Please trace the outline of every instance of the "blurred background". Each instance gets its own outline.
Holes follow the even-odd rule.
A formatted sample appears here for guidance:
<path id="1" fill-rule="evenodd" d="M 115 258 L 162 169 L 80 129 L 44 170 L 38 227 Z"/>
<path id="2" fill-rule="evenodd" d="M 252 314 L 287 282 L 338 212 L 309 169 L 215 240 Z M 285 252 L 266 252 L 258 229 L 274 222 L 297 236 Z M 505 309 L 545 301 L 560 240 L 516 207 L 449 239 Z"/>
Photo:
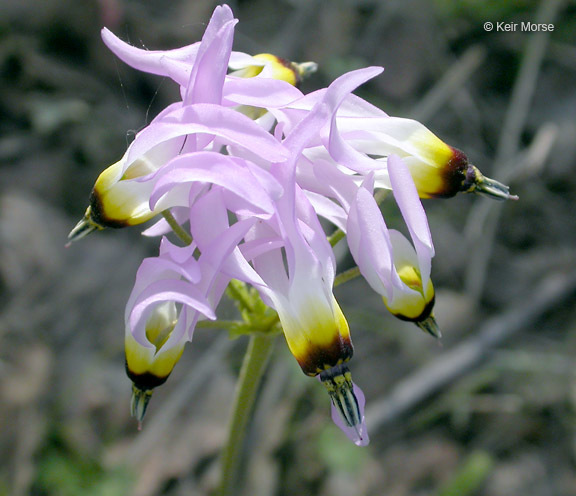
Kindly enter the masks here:
<path id="1" fill-rule="evenodd" d="M 550 496 L 576 494 L 576 214 L 576 2 L 565 0 L 432 0 L 249 0 L 229 2 L 238 19 L 234 49 L 252 53 L 269 52 L 297 61 L 316 60 L 320 70 L 304 84 L 305 92 L 325 86 L 345 71 L 372 64 L 385 66 L 384 74 L 357 92 L 392 115 L 417 118 L 450 144 L 463 150 L 485 174 L 508 183 L 521 200 L 502 204 L 469 194 L 445 201 L 425 201 L 436 249 L 432 275 L 437 289 L 437 318 L 445 336 L 440 342 L 389 316 L 379 299 L 362 280 L 355 280 L 335 290 L 352 330 L 356 353 L 350 369 L 366 394 L 370 447 L 361 450 L 347 441 L 329 419 L 328 397 L 318 383 L 305 377 L 279 337 L 249 434 L 241 495 Z M 156 254 L 156 241 L 141 237 L 139 228 L 97 233 L 65 250 L 66 235 L 83 214 L 92 185 L 99 172 L 122 156 L 133 135 L 179 95 L 173 82 L 135 71 L 116 59 L 101 42 L 99 32 L 103 25 L 134 45 L 150 49 L 174 48 L 198 41 L 217 2 L 210 0 L 0 0 L 0 495 L 117 496 L 208 495 L 218 480 L 218 453 L 225 437 L 230 400 L 247 340 L 229 340 L 224 331 L 200 329 L 167 384 L 154 393 L 141 433 L 129 415 L 130 383 L 123 371 L 123 309 L 141 258 Z M 553 32 L 521 32 L 521 21 L 552 24 Z M 518 23 L 516 31 L 497 31 L 497 22 Z M 350 265 L 350 257 L 337 246 L 341 269 Z M 235 315 L 226 303 L 218 310 L 225 319 Z"/>

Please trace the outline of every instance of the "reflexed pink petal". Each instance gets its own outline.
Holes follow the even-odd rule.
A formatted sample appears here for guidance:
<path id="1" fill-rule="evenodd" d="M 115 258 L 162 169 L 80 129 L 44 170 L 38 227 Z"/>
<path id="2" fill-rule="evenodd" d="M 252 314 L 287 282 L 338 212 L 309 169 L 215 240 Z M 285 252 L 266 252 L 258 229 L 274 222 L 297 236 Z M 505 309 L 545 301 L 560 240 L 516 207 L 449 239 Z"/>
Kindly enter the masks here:
<path id="1" fill-rule="evenodd" d="M 422 279 L 423 287 L 426 288 L 429 280 L 431 267 L 431 259 L 434 255 L 434 249 L 426 214 L 423 208 L 411 175 L 408 169 L 400 158 L 395 155 L 388 156 L 388 167 L 390 179 L 394 196 L 409 230 L 412 239 L 418 256 L 419 266 Z"/>
<path id="2" fill-rule="evenodd" d="M 178 49 L 163 51 L 155 51 L 140 49 L 122 41 L 106 28 L 103 28 L 101 33 L 103 41 L 112 52 L 125 63 L 138 70 L 158 75 L 169 77 L 182 86 L 186 85 L 189 79 L 191 70 L 197 54 L 200 44 L 196 43 Z"/>
<path id="3" fill-rule="evenodd" d="M 216 31 L 212 30 L 214 22 L 210 24 L 203 37 L 183 100 L 185 105 L 196 103 L 215 103 L 220 104 L 222 99 L 222 89 L 232 48 L 235 20 L 229 20 Z"/>
<path id="4" fill-rule="evenodd" d="M 238 201 L 245 205 L 252 212 L 256 211 L 260 214 L 272 214 L 274 208 L 270 196 L 246 165 L 244 160 L 211 152 L 199 152 L 190 154 L 181 155 L 172 160 L 168 167 L 159 171 L 156 177 L 156 184 L 153 192 L 150 197 L 150 203 L 153 209 L 160 198 L 174 187 L 194 182 L 204 182 L 219 185 L 238 197 Z M 270 183 L 274 189 L 273 183 L 274 179 L 270 176 Z M 279 184 L 276 189 L 280 189 Z"/>
<path id="5" fill-rule="evenodd" d="M 181 303 L 197 310 L 212 319 L 216 318 L 213 311 L 208 304 L 204 297 L 196 288 L 196 287 L 185 281 L 174 279 L 168 280 L 159 280 L 149 285 L 139 294 L 134 303 L 130 317 L 130 323 L 134 327 L 144 315 L 144 313 L 149 306 L 153 304 L 165 301 L 173 301 Z"/>
<path id="6" fill-rule="evenodd" d="M 359 190 L 355 201 L 351 206 L 347 226 L 347 237 L 350 250 L 364 278 L 377 293 L 392 297 L 392 282 L 395 272 L 393 263 L 392 246 L 388 230 L 379 208 L 372 195 L 372 187 L 368 178 Z"/>
<path id="7" fill-rule="evenodd" d="M 350 204 L 354 201 L 358 187 L 361 180 L 361 176 L 343 173 L 333 161 L 329 161 L 329 158 L 317 158 L 312 165 L 314 175 L 317 183 L 323 184 L 323 193 L 327 196 L 334 198 L 342 207 L 347 212 L 350 208 Z"/>
<path id="8" fill-rule="evenodd" d="M 113 53 L 126 63 L 136 69 L 158 75 L 169 77 L 183 87 L 188 85 L 194 64 L 200 52 L 207 52 L 207 46 L 203 48 L 200 42 L 177 49 L 171 50 L 147 50 L 134 47 L 122 41 L 107 29 L 102 29 L 102 38 L 104 42 Z M 203 38 L 204 45 L 210 45 L 224 25 L 233 21 L 233 13 L 227 5 L 216 7 Z M 230 33 L 222 33 L 221 37 L 226 37 Z M 231 44 L 231 40 L 227 40 L 224 44 Z"/>
<path id="9" fill-rule="evenodd" d="M 276 161 L 284 161 L 289 154 L 276 139 L 249 118 L 233 110 L 210 104 L 194 104 L 174 111 L 163 116 L 162 120 L 150 125 L 138 134 L 131 146 L 128 161 L 133 160 L 160 143 L 174 138 L 201 133 L 207 135 L 217 136 L 228 142 L 248 149 L 257 155 L 267 160 Z"/>
<path id="10" fill-rule="evenodd" d="M 346 232 L 346 227 L 347 215 L 344 209 L 333 201 L 323 195 L 308 191 L 306 191 L 306 195 L 310 203 L 313 207 L 318 216 L 322 217 L 328 220 L 338 228 L 345 232 Z"/>
<path id="11" fill-rule="evenodd" d="M 286 106 L 298 99 L 304 96 L 296 87 L 282 80 L 260 78 L 258 77 L 249 78 L 227 77 L 224 87 L 224 102 L 230 105 L 247 105 L 266 108 L 276 108 Z"/>
<path id="12" fill-rule="evenodd" d="M 348 95 L 352 93 L 356 88 L 378 75 L 383 71 L 383 67 L 368 67 L 361 69 L 351 71 L 334 80 L 328 88 L 323 99 L 330 107 L 332 111 L 336 111 L 340 106 Z"/>
<path id="13" fill-rule="evenodd" d="M 146 335 L 145 322 L 148 317 L 156 306 L 165 302 L 176 302 L 188 307 L 211 319 L 215 319 L 216 317 L 209 303 L 196 287 L 182 280 L 170 279 L 166 280 L 158 280 L 148 285 L 130 301 L 127 307 L 126 322 L 133 336 L 140 345 L 149 347 Z M 187 330 L 185 325 L 184 329 L 179 327 L 180 334 L 172 333 L 162 348 L 167 351 L 171 346 L 181 342 L 183 334 Z"/>

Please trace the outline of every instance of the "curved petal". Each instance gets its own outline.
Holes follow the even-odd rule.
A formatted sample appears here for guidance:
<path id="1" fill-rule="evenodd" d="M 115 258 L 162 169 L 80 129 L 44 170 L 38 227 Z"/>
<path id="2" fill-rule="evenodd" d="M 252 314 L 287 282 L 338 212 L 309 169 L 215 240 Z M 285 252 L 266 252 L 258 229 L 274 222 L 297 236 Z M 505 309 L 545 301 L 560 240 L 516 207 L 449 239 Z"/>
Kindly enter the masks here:
<path id="1" fill-rule="evenodd" d="M 130 148 L 127 160 L 131 161 L 139 157 L 158 144 L 174 138 L 197 134 L 203 134 L 220 137 L 227 142 L 246 148 L 262 158 L 272 161 L 284 161 L 289 154 L 276 139 L 249 118 L 233 110 L 212 104 L 193 104 L 173 111 L 164 115 L 162 120 L 146 128 L 139 133 Z"/>
<path id="2" fill-rule="evenodd" d="M 236 105 L 246 105 L 265 108 L 277 108 L 286 106 L 303 96 L 300 90 L 287 82 L 280 80 L 256 77 L 250 78 L 227 77 L 224 86 L 223 93 L 223 98 L 225 103 Z"/>
<path id="3" fill-rule="evenodd" d="M 182 86 L 186 85 L 189 79 L 193 64 L 196 58 L 200 44 L 199 42 L 178 49 L 163 51 L 160 50 L 156 51 L 140 49 L 122 41 L 106 28 L 103 28 L 101 34 L 103 41 L 110 50 L 119 58 L 128 65 L 138 70 L 158 75 L 169 77 Z"/>
<path id="4" fill-rule="evenodd" d="M 393 280 L 395 275 L 392 246 L 388 229 L 371 192 L 370 176 L 358 190 L 356 198 L 350 208 L 347 225 L 347 240 L 352 255 L 365 279 L 376 292 L 389 298 L 393 298 Z"/>
<path id="5" fill-rule="evenodd" d="M 152 309 L 154 305 L 164 302 L 169 301 L 180 303 L 186 305 L 211 319 L 217 318 L 206 299 L 196 287 L 184 281 L 171 279 L 172 280 L 162 280 L 153 282 L 142 291 L 135 300 L 129 314 L 128 322 L 132 330 L 139 330 L 138 334 L 134 334 L 134 338 L 143 345 L 147 342 L 143 328 L 139 323 L 143 321 Z"/>
<path id="6" fill-rule="evenodd" d="M 409 230 L 418 258 L 423 287 L 427 289 L 431 268 L 431 260 L 434 255 L 434 249 L 426 214 L 423 208 L 415 185 L 411 175 L 408 169 L 397 155 L 391 155 L 388 159 L 388 170 L 394 196 Z"/>
<path id="7" fill-rule="evenodd" d="M 190 79 L 183 101 L 186 106 L 192 103 L 221 103 L 222 97 L 222 90 L 232 48 L 234 29 L 237 20 L 231 19 L 224 23 L 217 32 L 214 32 L 216 27 L 211 22 L 204 34 L 196 60 L 191 72 Z"/>
<path id="8" fill-rule="evenodd" d="M 237 196 L 245 205 L 249 205 L 261 213 L 271 215 L 274 209 L 270 196 L 246 165 L 244 160 L 211 152 L 197 152 L 179 156 L 170 162 L 169 166 L 158 172 L 154 189 L 150 197 L 150 204 L 153 209 L 161 197 L 175 187 L 194 182 L 205 182 L 219 185 Z M 273 184 L 273 179 L 270 175 L 270 184 Z"/>

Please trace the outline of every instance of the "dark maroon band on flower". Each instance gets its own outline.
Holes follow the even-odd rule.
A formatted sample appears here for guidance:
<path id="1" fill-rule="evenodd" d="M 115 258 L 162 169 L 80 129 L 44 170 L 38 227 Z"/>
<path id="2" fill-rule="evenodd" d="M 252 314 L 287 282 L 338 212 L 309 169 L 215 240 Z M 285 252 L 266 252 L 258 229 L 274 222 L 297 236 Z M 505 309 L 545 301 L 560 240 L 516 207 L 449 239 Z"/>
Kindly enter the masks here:
<path id="1" fill-rule="evenodd" d="M 302 357 L 298 357 L 298 361 L 304 373 L 310 376 L 315 376 L 323 371 L 334 367 L 350 360 L 353 354 L 353 346 L 351 341 L 348 337 L 338 336 L 327 346 L 322 346 L 311 344 L 306 354 Z"/>
<path id="2" fill-rule="evenodd" d="M 294 74 L 295 82 L 294 86 L 297 88 L 299 87 L 302 81 L 302 79 L 300 74 L 295 63 L 284 58 L 276 56 L 276 60 L 282 65 L 288 69 Z"/>
<path id="3" fill-rule="evenodd" d="M 453 154 L 444 168 L 442 169 L 441 174 L 443 181 L 443 186 L 441 190 L 430 193 L 430 196 L 434 198 L 450 198 L 461 192 L 468 190 L 469 187 L 466 185 L 468 166 L 469 165 L 467 156 L 460 150 L 451 147 Z"/>
<path id="4" fill-rule="evenodd" d="M 99 194 L 94 190 L 93 190 L 90 196 L 89 202 L 90 208 L 90 217 L 91 221 L 98 225 L 102 227 L 119 228 L 129 227 L 129 224 L 125 222 L 110 219 L 105 215 L 103 206 L 102 201 Z"/>
<path id="5" fill-rule="evenodd" d="M 159 377 L 155 375 L 148 372 L 141 374 L 136 374 L 129 370 L 127 362 L 125 364 L 125 369 L 127 375 L 137 388 L 143 391 L 151 390 L 165 383 L 168 378 L 170 374 L 163 377 Z"/>

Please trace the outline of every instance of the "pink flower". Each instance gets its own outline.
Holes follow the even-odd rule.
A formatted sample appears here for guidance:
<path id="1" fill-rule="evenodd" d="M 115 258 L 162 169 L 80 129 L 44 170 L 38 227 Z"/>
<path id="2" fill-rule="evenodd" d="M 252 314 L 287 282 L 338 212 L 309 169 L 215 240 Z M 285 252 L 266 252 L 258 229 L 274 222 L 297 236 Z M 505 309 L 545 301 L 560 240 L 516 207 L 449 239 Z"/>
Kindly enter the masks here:
<path id="1" fill-rule="evenodd" d="M 328 87 L 304 96 L 297 86 L 302 77 L 316 68 L 314 63 L 295 64 L 269 54 L 250 55 L 231 51 L 236 22 L 228 5 L 217 7 L 200 42 L 179 49 L 163 51 L 142 50 L 125 43 L 104 28 L 103 41 L 123 61 L 138 70 L 170 78 L 180 87 L 181 100 L 168 106 L 144 129 L 138 133 L 122 158 L 100 174 L 93 189 L 88 210 L 68 237 L 72 242 L 97 229 L 141 224 L 163 213 L 165 217 L 144 232 L 150 236 L 165 236 L 176 222 L 190 233 L 189 246 L 177 246 L 162 237 L 159 255 L 142 261 L 125 313 L 126 370 L 133 383 L 132 413 L 141 421 L 153 389 L 168 378 L 200 320 L 216 318 L 216 308 L 232 279 L 254 287 L 263 302 L 276 312 L 289 348 L 305 374 L 319 378 L 329 392 L 334 422 L 358 445 L 368 444 L 362 391 L 352 380 L 348 364 L 354 353 L 348 323 L 333 293 L 336 270 L 335 256 L 319 218 L 323 217 L 347 234 L 349 248 L 363 276 L 395 316 L 415 323 L 432 334 L 439 335 L 431 310 L 435 301 L 430 269 L 434 250 L 426 215 L 419 198 L 450 197 L 460 191 L 475 191 L 501 199 L 512 198 L 506 186 L 484 177 L 462 153 L 447 145 L 417 121 L 392 117 L 352 93 L 359 86 L 382 72 L 382 67 L 369 67 L 342 75 Z M 410 235 L 410 241 L 396 230 L 389 229 L 375 200 L 374 187 L 392 190 Z"/>
<path id="2" fill-rule="evenodd" d="M 406 166 L 399 157 L 392 155 L 388 159 L 388 169 L 393 193 L 409 231 L 413 245 L 398 231 L 388 229 L 372 193 L 372 176 L 368 177 L 359 189 L 350 209 L 347 225 L 348 244 L 351 252 L 362 274 L 373 289 L 381 295 L 387 308 L 396 316 L 404 320 L 412 321 L 435 336 L 440 335 L 433 317 L 434 289 L 430 278 L 431 260 L 434 255 L 434 250 L 428 224 L 413 181 Z"/>

